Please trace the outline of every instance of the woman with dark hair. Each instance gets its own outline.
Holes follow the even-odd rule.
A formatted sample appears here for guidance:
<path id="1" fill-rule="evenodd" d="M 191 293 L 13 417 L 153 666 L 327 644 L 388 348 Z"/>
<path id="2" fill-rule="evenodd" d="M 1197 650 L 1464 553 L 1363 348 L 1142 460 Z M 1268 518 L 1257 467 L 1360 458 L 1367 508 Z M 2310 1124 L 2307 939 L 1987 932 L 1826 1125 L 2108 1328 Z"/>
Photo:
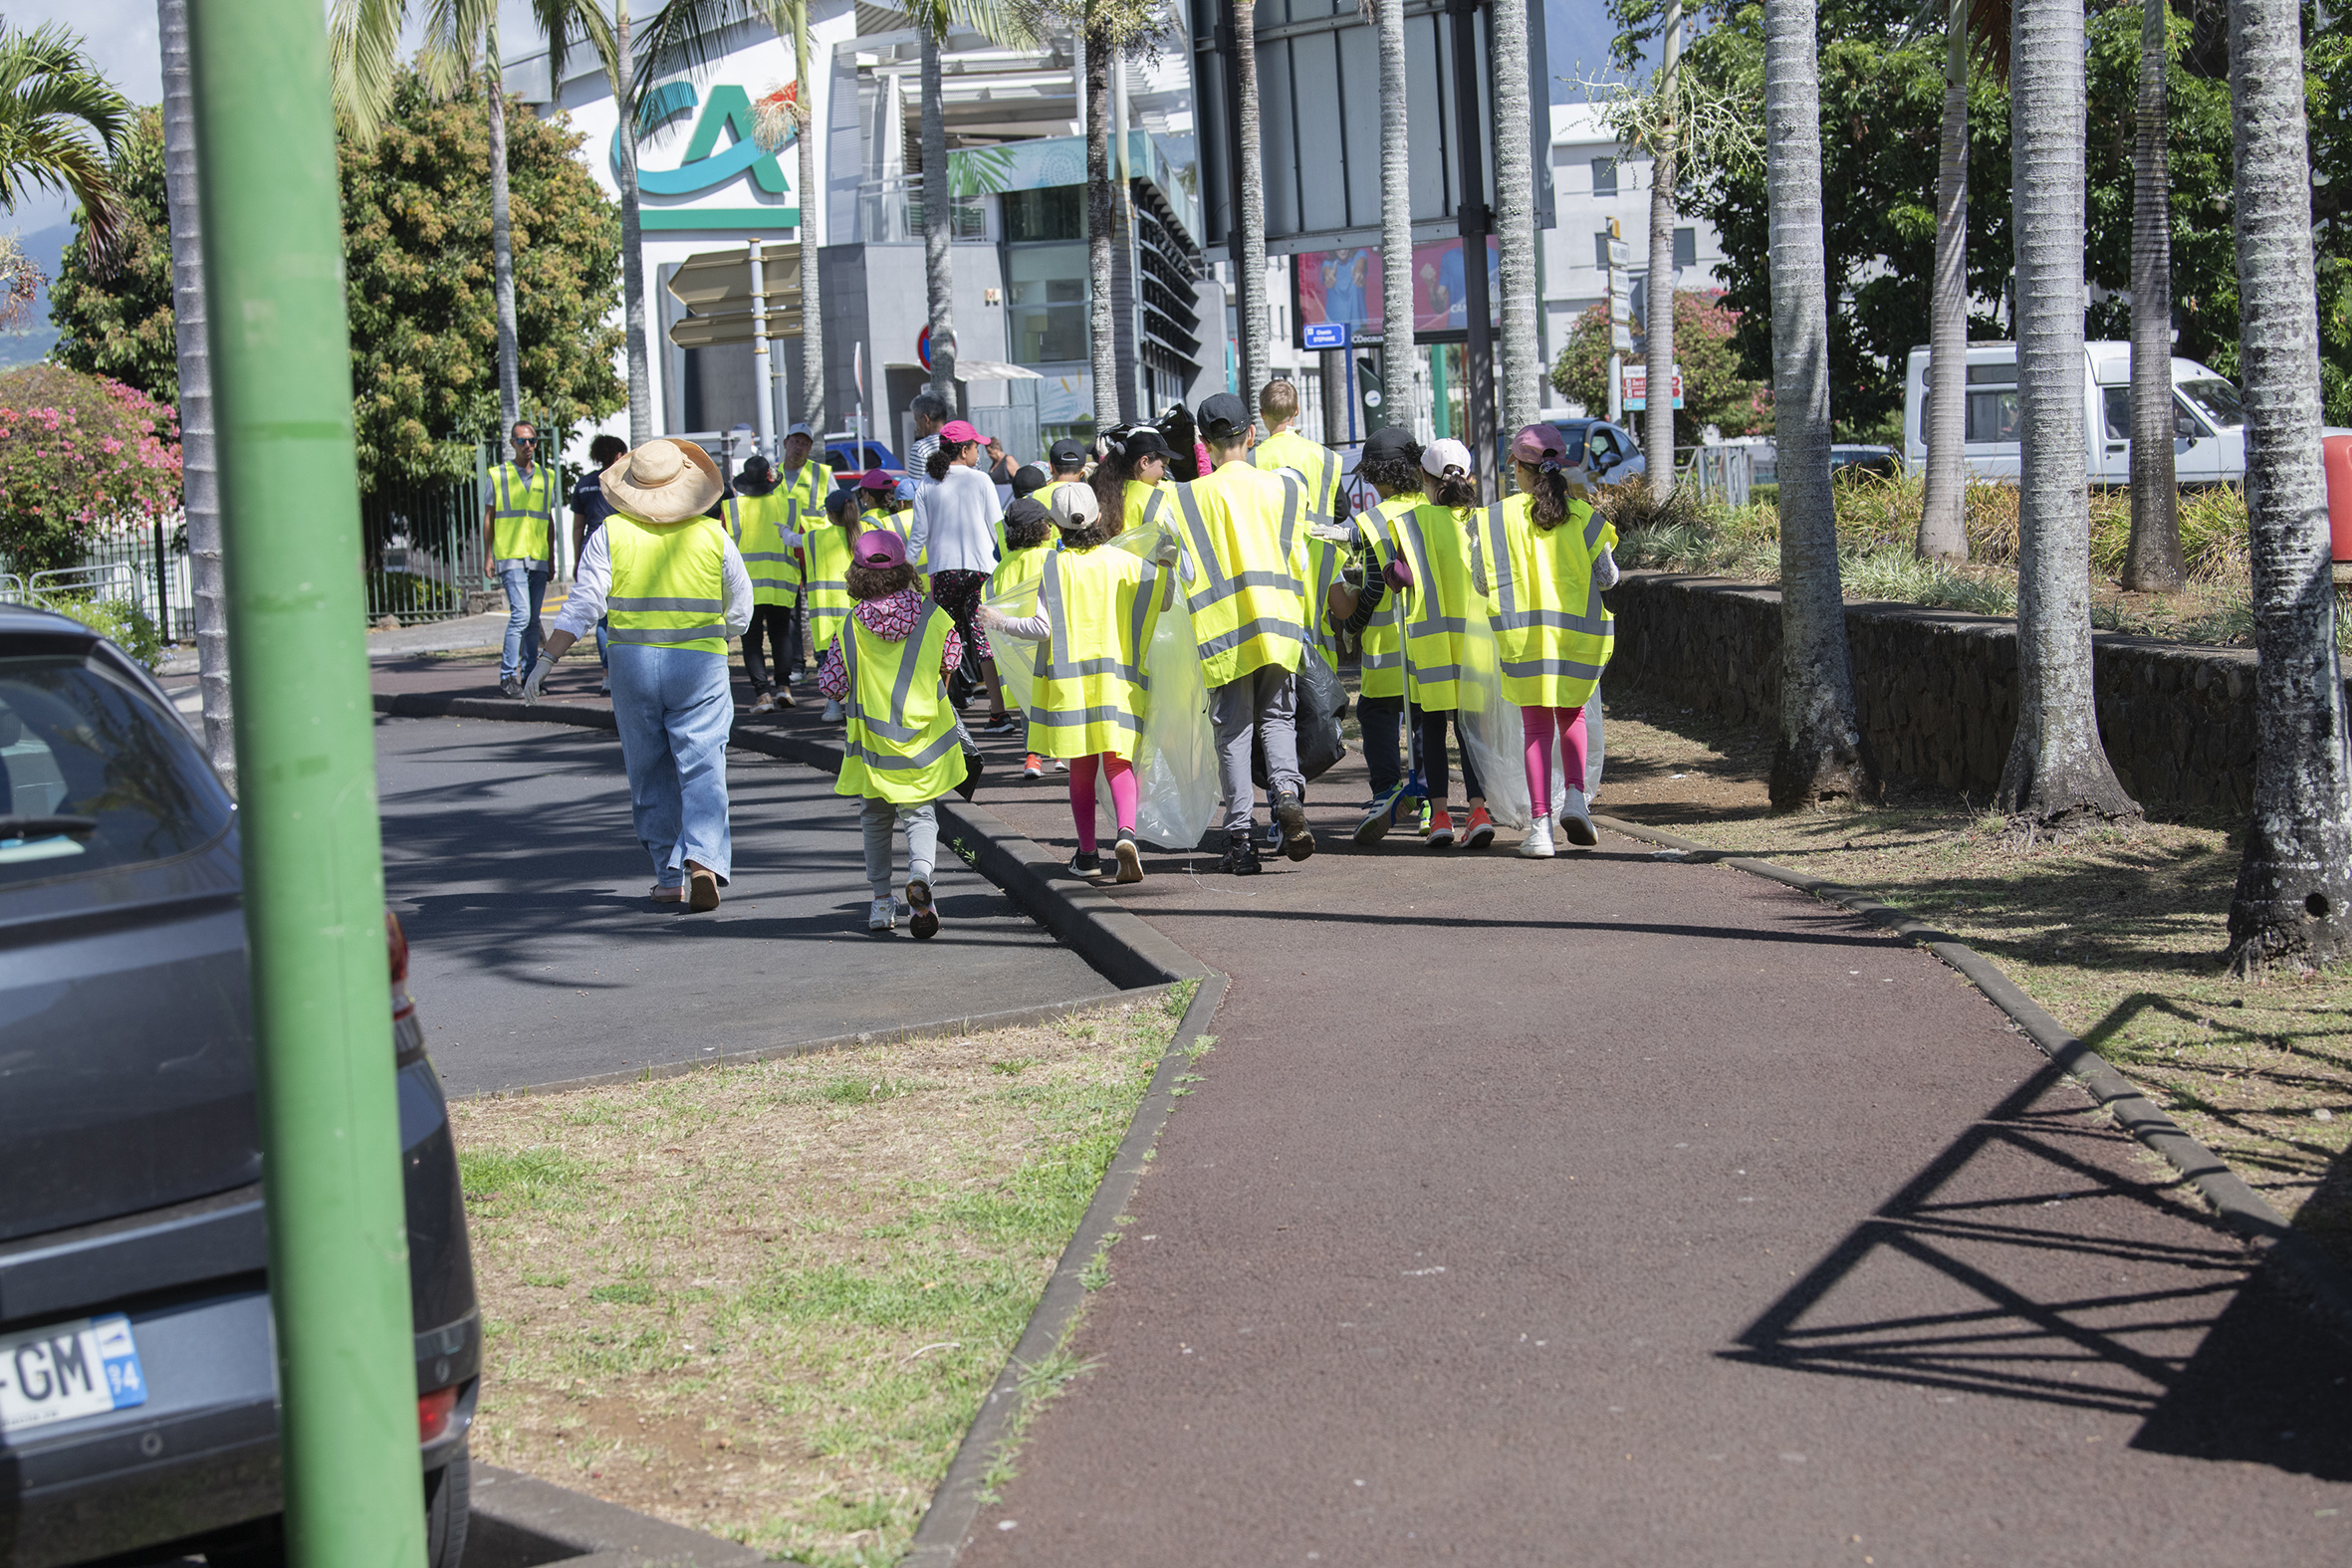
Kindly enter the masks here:
<path id="1" fill-rule="evenodd" d="M 588 468 L 576 482 L 569 502 L 573 515 L 574 562 L 579 561 L 588 540 L 613 511 L 601 488 L 602 473 L 627 452 L 627 445 L 619 436 L 601 433 L 590 442 Z M 594 629 L 599 665 L 608 671 L 608 629 L 606 620 L 600 617 Z M 599 686 L 602 693 L 609 694 L 608 673 Z"/>
<path id="2" fill-rule="evenodd" d="M 1449 720 L 1461 749 L 1464 783 L 1470 813 L 1461 841 L 1469 849 L 1490 845 L 1496 830 L 1486 807 L 1485 792 L 1460 724 L 1462 674 L 1470 651 L 1468 619 L 1488 615 L 1487 599 L 1473 584 L 1470 533 L 1480 499 L 1473 458 L 1463 442 L 1441 438 L 1422 449 L 1421 461 L 1424 501 L 1389 520 L 1405 586 L 1411 591 L 1403 644 L 1406 685 L 1419 723 L 1420 757 L 1430 795 L 1423 827 L 1423 845 L 1433 849 L 1453 847 L 1456 834 L 1447 800 L 1449 779 L 1446 748 Z"/>
<path id="3" fill-rule="evenodd" d="M 1567 791 L 1557 826 L 1569 843 L 1586 848 L 1598 843 L 1584 793 L 1587 751 L 1584 712 L 1613 647 L 1613 620 L 1600 594 L 1617 581 L 1614 528 L 1570 487 L 1565 438 L 1553 425 L 1538 422 L 1520 431 L 1510 447 L 1519 494 L 1485 509 L 1480 566 L 1493 598 L 1504 697 L 1521 706 L 1532 823 L 1518 853 L 1534 859 L 1553 856 L 1550 756 L 1556 738 Z"/>
<path id="4" fill-rule="evenodd" d="M 1114 427 L 1102 437 L 1103 453 L 1090 479 L 1101 518 L 1113 536 L 1152 521 L 1167 521 L 1171 514 L 1166 477 L 1172 450 L 1160 431 L 1148 425 Z"/>

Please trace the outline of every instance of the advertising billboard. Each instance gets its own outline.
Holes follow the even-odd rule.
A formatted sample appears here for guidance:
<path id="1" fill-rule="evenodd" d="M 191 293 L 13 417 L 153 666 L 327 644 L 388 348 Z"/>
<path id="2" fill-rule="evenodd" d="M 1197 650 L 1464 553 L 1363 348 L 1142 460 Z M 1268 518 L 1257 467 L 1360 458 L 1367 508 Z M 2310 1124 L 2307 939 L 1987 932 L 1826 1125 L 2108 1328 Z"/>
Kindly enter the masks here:
<path id="1" fill-rule="evenodd" d="M 1328 324 L 1345 326 L 1350 342 L 1380 341 L 1384 271 L 1378 247 L 1361 246 L 1296 253 L 1294 264 L 1295 346 L 1308 347 L 1306 328 Z M 1417 243 L 1413 249 L 1413 305 L 1417 337 L 1467 330 L 1462 240 L 1458 238 Z M 1487 240 L 1490 302 L 1500 302 L 1500 240 L 1490 235 Z M 1499 306 L 1490 303 L 1491 325 L 1499 327 Z"/>

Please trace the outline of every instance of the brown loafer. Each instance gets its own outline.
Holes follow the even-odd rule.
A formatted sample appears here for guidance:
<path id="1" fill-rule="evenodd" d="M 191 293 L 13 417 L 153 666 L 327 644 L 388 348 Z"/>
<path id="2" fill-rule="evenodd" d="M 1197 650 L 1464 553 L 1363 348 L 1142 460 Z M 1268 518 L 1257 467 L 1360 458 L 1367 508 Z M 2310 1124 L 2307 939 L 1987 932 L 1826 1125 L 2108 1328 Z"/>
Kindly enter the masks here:
<path id="1" fill-rule="evenodd" d="M 650 899 L 657 904 L 671 904 L 685 902 L 686 891 L 683 886 L 665 887 L 656 884 L 650 891 Z"/>
<path id="2" fill-rule="evenodd" d="M 689 909 L 696 912 L 706 912 L 717 909 L 720 903 L 719 883 L 716 874 L 705 867 L 689 862 L 690 886 Z"/>

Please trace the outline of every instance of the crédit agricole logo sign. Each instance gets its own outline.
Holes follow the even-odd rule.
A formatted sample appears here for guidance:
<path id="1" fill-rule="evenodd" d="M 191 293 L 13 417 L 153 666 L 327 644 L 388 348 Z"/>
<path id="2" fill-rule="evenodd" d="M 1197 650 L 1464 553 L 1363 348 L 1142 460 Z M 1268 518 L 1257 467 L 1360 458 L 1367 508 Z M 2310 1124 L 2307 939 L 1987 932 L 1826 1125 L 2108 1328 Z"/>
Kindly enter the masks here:
<path id="1" fill-rule="evenodd" d="M 750 97 L 743 87 L 732 84 L 715 85 L 704 100 L 690 82 L 671 82 L 651 93 L 639 116 L 637 181 L 641 195 L 650 198 L 694 197 L 717 191 L 749 176 L 751 187 L 765 196 L 782 197 L 794 194 L 779 157 L 758 145 Z M 754 206 L 644 205 L 641 209 L 642 226 L 648 230 L 727 227 L 798 228 L 799 206 L 762 202 Z M 647 143 L 662 126 L 700 108 L 678 165 L 668 170 L 647 166 Z M 620 154 L 617 126 L 611 138 L 610 156 L 617 175 Z M 721 146 L 723 132 L 732 138 Z"/>

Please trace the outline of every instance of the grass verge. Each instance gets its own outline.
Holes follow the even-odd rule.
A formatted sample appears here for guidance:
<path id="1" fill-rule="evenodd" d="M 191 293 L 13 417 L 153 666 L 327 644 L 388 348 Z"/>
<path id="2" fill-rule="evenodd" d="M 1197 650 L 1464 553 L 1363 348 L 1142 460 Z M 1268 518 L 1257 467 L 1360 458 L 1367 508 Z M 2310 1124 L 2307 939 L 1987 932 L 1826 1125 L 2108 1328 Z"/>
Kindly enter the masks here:
<path id="1" fill-rule="evenodd" d="M 2242 846 L 2238 832 L 2208 822 L 2166 822 L 2017 848 L 1983 802 L 1918 783 L 1891 784 L 1884 806 L 1775 816 L 1764 794 L 1773 737 L 1725 725 L 1641 694 L 1610 694 L 1602 811 L 1852 886 L 1938 925 L 1993 960 L 2049 1012 L 2109 1060 L 2341 1261 L 2352 1263 L 2352 976 L 2326 975 L 2252 983 L 2233 980 L 2223 966 L 2228 909 Z"/>
<path id="2" fill-rule="evenodd" d="M 475 1452 L 484 1458 L 781 1555 L 838 1568 L 895 1562 L 1093 1194 L 1182 1012 L 1155 998 L 1028 1027 L 722 1068 L 651 1082 L 453 1105 L 486 1328 L 486 1370 Z"/>

